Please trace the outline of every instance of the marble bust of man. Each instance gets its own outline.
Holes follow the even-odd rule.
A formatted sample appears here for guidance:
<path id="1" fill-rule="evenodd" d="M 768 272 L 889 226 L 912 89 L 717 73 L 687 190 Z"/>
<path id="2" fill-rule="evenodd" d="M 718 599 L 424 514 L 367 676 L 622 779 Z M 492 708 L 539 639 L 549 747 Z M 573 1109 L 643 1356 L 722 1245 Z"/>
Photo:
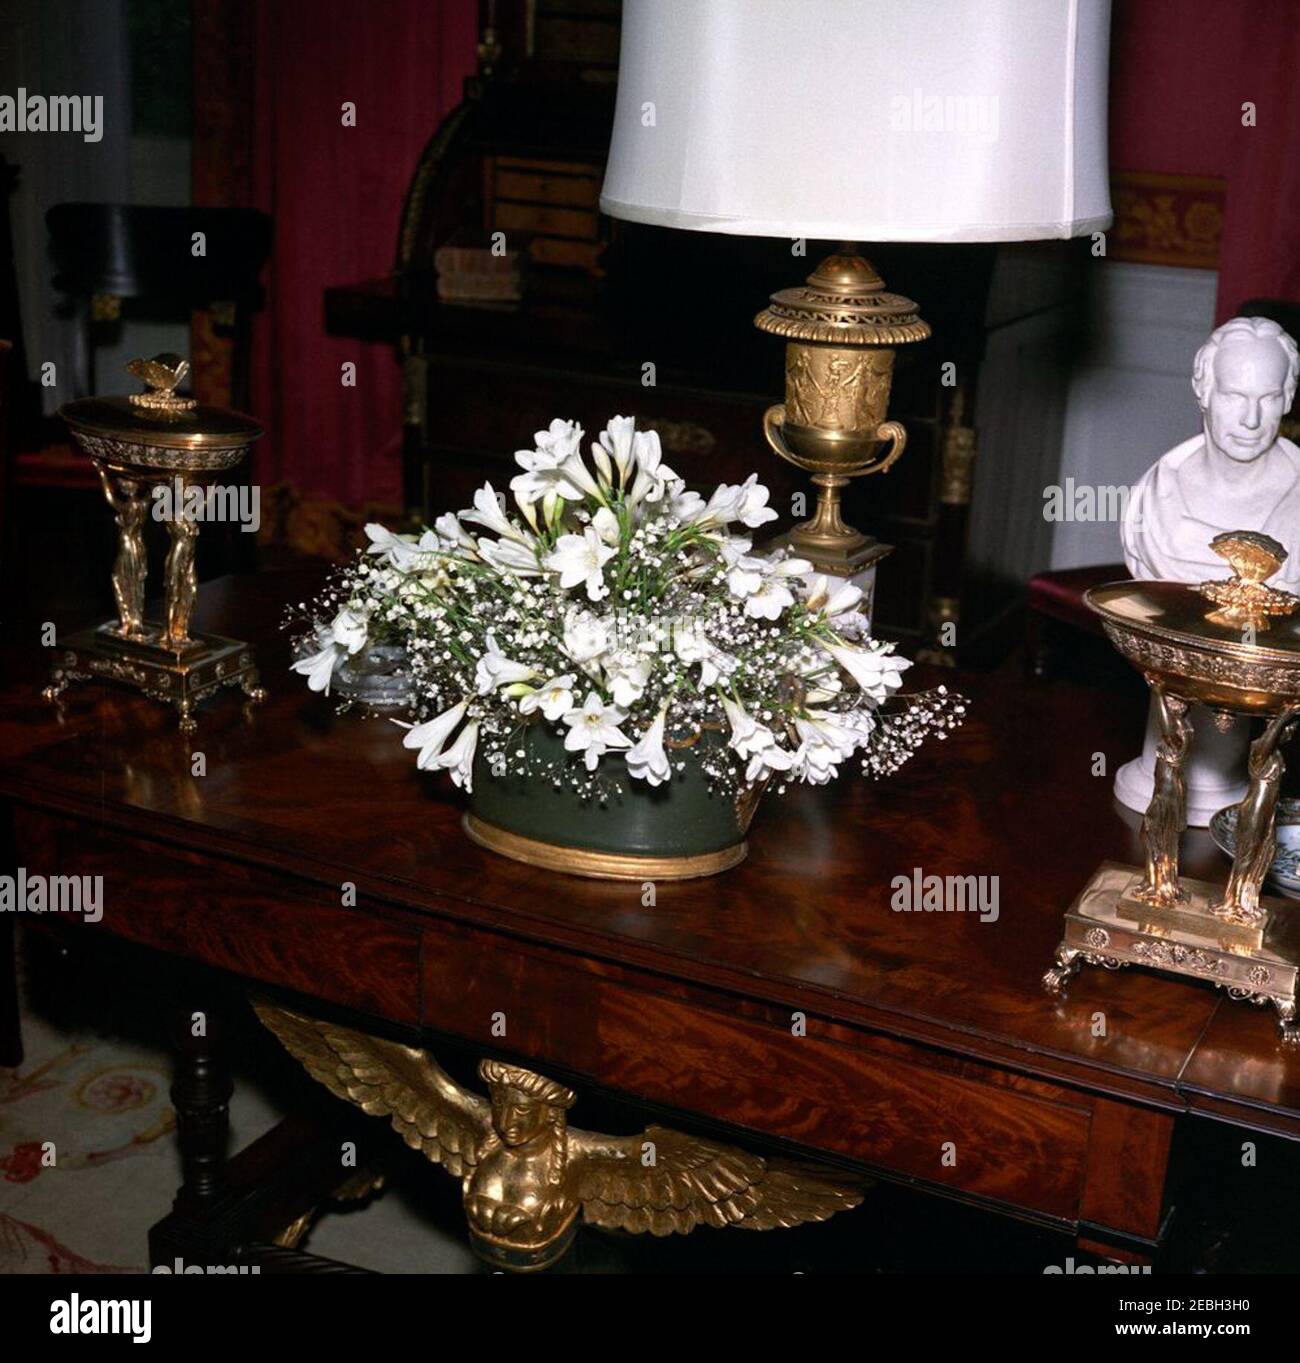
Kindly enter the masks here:
<path id="1" fill-rule="evenodd" d="M 1128 502 L 1121 529 L 1126 565 L 1135 578 L 1198 582 L 1223 576 L 1223 563 L 1208 546 L 1217 533 L 1230 530 L 1254 530 L 1273 536 L 1289 551 L 1288 560 L 1270 584 L 1294 592 L 1300 590 L 1300 448 L 1278 434 L 1279 424 L 1294 399 L 1300 365 L 1296 342 L 1275 322 L 1262 318 L 1234 318 L 1214 331 L 1195 356 L 1193 386 L 1202 414 L 1202 432 L 1165 453 L 1137 483 Z"/>

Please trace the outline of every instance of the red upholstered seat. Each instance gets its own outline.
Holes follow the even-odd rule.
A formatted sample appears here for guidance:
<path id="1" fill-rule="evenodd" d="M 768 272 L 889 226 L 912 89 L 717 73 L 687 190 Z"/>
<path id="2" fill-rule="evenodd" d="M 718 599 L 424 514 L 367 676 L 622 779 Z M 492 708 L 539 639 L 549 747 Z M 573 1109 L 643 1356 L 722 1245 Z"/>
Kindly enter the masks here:
<path id="1" fill-rule="evenodd" d="M 1044 572 L 1033 576 L 1028 585 L 1028 602 L 1030 610 L 1100 635 L 1102 631 L 1098 617 L 1084 604 L 1083 595 L 1089 588 L 1111 582 L 1125 580 L 1130 576 L 1124 564 L 1118 563 Z"/>

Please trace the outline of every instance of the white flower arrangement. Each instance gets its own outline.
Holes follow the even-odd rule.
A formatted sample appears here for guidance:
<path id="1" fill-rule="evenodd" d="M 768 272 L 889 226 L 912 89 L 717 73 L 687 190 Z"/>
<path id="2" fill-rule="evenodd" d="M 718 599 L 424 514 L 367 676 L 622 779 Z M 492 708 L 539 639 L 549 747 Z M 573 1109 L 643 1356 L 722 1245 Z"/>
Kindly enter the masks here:
<path id="1" fill-rule="evenodd" d="M 748 533 L 777 517 L 754 474 L 740 485 L 720 485 L 706 501 L 663 462 L 657 433 L 636 430 L 633 418 L 613 417 L 583 460 L 581 426 L 557 419 L 514 457 L 522 472 L 511 480 L 512 510 L 488 483 L 474 495 L 474 508 L 444 515 L 417 537 L 367 525 L 370 544 L 307 611 L 313 621 L 292 667 L 326 695 L 338 665 L 372 643 L 399 643 L 409 654 L 416 719 L 403 738 L 422 770 L 446 769 L 455 783 L 470 791 L 477 757 L 496 774 L 522 772 L 604 799 L 623 775 L 652 787 L 670 781 L 692 747 L 712 786 L 730 792 L 747 783 L 827 782 L 856 754 L 870 776 L 892 773 L 933 732 L 940 738 L 962 721 L 964 701 L 942 689 L 898 699 L 899 708 L 886 711 L 910 663 L 867 635 L 858 588 L 819 577 L 799 558 L 755 552 Z M 532 753 L 526 734 L 536 724 L 562 736 L 566 759 Z"/>

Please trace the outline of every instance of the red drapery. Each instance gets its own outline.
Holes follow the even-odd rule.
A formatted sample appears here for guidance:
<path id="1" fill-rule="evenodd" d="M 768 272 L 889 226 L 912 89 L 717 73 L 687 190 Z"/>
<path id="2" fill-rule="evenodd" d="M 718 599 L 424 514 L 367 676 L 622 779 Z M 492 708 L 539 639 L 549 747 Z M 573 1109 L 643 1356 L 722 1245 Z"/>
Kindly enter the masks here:
<path id="1" fill-rule="evenodd" d="M 1110 115 L 1112 168 L 1225 178 L 1226 188 L 1217 303 L 1218 320 L 1225 320 L 1250 298 L 1300 299 L 1300 18 L 1300 0 L 1120 0 L 1114 7 Z M 1243 104 L 1254 105 L 1255 126 L 1243 125 Z"/>
<path id="2" fill-rule="evenodd" d="M 463 80 L 475 67 L 476 0 L 391 0 L 360 6 L 353 0 L 261 0 L 256 13 L 254 201 L 274 219 L 274 248 L 268 279 L 268 308 L 257 320 L 253 346 L 253 408 L 269 430 L 257 449 L 257 478 L 265 486 L 287 481 L 302 496 L 356 507 L 372 502 L 400 503 L 401 374 L 391 347 L 326 336 L 323 324 L 323 290 L 328 286 L 382 276 L 392 269 L 402 203 L 421 150 L 443 116 L 460 100 Z M 356 387 L 342 385 L 343 365 L 356 363 Z M 344 123 L 344 103 L 355 105 L 355 127 Z"/>

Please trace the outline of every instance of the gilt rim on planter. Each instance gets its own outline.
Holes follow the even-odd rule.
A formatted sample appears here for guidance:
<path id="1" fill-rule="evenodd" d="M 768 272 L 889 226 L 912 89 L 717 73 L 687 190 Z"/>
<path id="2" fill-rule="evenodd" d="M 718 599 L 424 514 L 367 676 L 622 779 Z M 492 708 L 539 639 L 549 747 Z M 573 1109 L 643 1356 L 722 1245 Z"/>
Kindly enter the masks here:
<path id="1" fill-rule="evenodd" d="M 748 846 L 745 840 L 715 852 L 671 857 L 662 857 L 599 851 L 536 840 L 492 825 L 467 812 L 462 818 L 462 829 L 473 842 L 500 855 L 530 865 L 586 878 L 628 880 L 659 880 L 699 878 L 721 873 L 739 864 L 747 856 Z"/>

